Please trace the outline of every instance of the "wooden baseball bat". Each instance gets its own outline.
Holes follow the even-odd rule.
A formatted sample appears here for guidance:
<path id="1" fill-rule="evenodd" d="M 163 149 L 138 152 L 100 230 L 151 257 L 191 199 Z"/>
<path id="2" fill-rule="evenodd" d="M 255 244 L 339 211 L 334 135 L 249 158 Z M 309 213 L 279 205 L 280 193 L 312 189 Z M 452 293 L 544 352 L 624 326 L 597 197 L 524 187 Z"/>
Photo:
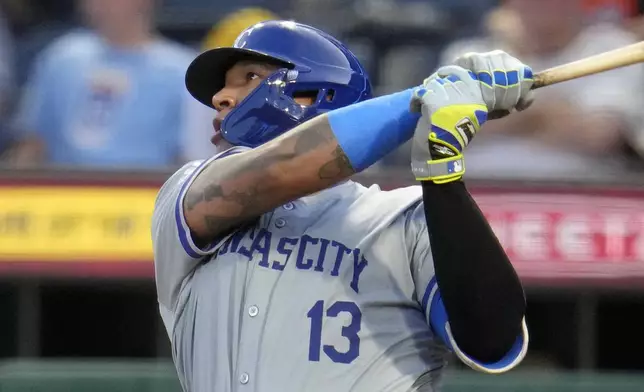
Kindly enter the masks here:
<path id="1" fill-rule="evenodd" d="M 592 56 L 573 62 L 544 70 L 533 75 L 535 80 L 532 89 L 535 89 L 570 80 L 602 72 L 644 62 L 644 41 L 633 44 L 617 49 Z"/>

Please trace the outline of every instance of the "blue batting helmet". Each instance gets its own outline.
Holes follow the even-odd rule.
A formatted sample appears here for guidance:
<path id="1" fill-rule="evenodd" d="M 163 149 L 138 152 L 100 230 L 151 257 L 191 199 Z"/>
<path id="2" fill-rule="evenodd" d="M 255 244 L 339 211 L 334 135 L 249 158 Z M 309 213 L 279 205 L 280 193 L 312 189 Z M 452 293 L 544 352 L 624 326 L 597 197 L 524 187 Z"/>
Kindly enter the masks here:
<path id="1" fill-rule="evenodd" d="M 366 72 L 355 56 L 341 42 L 316 28 L 290 21 L 269 21 L 256 24 L 242 32 L 232 47 L 217 48 L 204 52 L 195 59 L 186 72 L 186 86 L 192 96 L 205 105 L 212 107 L 212 97 L 225 86 L 225 73 L 237 62 L 243 60 L 258 60 L 280 65 L 280 69 L 265 80 L 243 100 L 227 115 L 222 124 L 222 137 L 233 145 L 256 147 L 276 137 L 297 125 L 322 113 L 372 98 L 371 86 Z M 316 93 L 313 105 L 303 107 L 292 98 L 299 93 Z"/>

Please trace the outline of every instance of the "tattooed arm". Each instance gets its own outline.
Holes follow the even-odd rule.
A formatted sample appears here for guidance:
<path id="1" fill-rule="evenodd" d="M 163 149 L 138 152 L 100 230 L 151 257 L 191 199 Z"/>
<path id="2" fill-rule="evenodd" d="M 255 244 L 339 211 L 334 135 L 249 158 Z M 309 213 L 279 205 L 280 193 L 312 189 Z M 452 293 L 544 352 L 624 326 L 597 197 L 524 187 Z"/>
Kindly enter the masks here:
<path id="1" fill-rule="evenodd" d="M 254 149 L 214 161 L 198 175 L 189 188 L 184 201 L 184 216 L 194 238 L 206 243 L 234 229 L 287 202 L 325 189 L 368 167 L 411 138 L 420 114 L 410 112 L 409 107 L 413 89 L 375 98 L 329 112 L 306 122 L 275 139 Z"/>
<path id="2" fill-rule="evenodd" d="M 198 175 L 188 190 L 184 204 L 184 213 L 187 223 L 196 239 L 204 242 L 223 234 L 287 202 L 327 188 L 351 176 L 355 172 L 349 160 L 338 143 L 326 115 L 322 115 L 297 127 L 283 135 L 257 148 L 214 161 Z"/>

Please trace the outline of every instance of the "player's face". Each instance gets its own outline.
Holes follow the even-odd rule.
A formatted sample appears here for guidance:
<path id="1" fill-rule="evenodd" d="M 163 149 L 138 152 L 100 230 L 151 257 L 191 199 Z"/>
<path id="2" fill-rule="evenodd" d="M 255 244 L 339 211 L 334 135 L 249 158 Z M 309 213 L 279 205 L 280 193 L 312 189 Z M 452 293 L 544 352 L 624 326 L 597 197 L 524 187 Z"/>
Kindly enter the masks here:
<path id="1" fill-rule="evenodd" d="M 280 68 L 274 65 L 260 62 L 246 61 L 240 61 L 228 70 L 225 77 L 225 86 L 212 97 L 212 103 L 217 111 L 217 115 L 213 122 L 214 132 L 211 142 L 221 149 L 228 146 L 221 136 L 221 125 L 227 114 L 240 102 L 250 94 L 264 80 Z M 311 105 L 313 102 L 313 97 L 294 97 L 295 101 L 302 105 Z"/>

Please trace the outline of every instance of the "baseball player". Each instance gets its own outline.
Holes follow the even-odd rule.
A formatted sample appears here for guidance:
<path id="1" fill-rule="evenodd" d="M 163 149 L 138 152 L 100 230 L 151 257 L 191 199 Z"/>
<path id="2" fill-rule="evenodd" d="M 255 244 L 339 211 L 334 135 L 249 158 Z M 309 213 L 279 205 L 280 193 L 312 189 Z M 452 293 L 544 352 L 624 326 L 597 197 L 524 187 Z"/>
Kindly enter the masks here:
<path id="1" fill-rule="evenodd" d="M 160 311 L 172 344 L 173 357 L 183 389 L 190 392 L 261 391 L 297 392 L 334 391 L 436 391 L 449 350 L 470 367 L 488 373 L 501 373 L 517 365 L 526 354 L 528 338 L 524 317 L 525 303 L 522 285 L 498 241 L 461 181 L 464 170 L 463 150 L 489 116 L 503 115 L 530 105 L 531 69 L 503 52 L 469 54 L 440 69 L 416 88 L 372 99 L 369 79 L 356 57 L 336 39 L 312 27 L 287 21 L 270 21 L 254 25 L 242 33 L 231 47 L 213 49 L 198 56 L 187 70 L 186 87 L 197 100 L 217 110 L 213 140 L 222 152 L 205 161 L 190 163 L 175 173 L 162 187 L 157 197 L 153 219 L 154 258 Z M 348 179 L 413 137 L 412 170 L 421 185 L 390 191 L 364 187 Z"/>

